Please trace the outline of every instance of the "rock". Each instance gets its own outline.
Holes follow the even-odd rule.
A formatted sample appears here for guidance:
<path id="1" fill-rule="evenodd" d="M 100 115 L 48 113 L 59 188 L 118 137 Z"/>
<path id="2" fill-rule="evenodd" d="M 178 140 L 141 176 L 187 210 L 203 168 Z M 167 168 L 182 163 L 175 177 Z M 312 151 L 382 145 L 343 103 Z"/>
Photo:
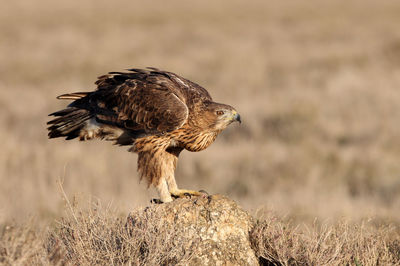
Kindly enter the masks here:
<path id="1" fill-rule="evenodd" d="M 131 228 L 137 228 L 146 223 L 147 225 L 141 228 L 163 235 L 162 239 L 165 246 L 167 246 L 172 253 L 181 255 L 162 262 L 167 264 L 202 265 L 259 265 L 254 252 L 251 248 L 249 237 L 249 233 L 253 225 L 252 217 L 232 200 L 222 195 L 214 195 L 204 198 L 177 199 L 172 202 L 163 204 L 153 204 L 141 211 L 129 215 L 127 225 Z M 157 224 L 156 228 L 149 229 L 148 223 Z M 180 248 L 181 252 L 177 252 Z"/>

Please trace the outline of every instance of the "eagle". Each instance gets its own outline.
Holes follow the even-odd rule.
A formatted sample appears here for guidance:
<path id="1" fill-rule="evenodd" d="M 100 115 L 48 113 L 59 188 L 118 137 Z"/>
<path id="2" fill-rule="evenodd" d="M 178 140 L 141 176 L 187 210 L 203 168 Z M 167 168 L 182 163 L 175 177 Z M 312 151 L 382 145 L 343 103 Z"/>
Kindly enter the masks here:
<path id="1" fill-rule="evenodd" d="M 122 72 L 110 72 L 99 77 L 95 83 L 97 87 L 94 91 L 63 94 L 56 98 L 64 100 L 74 100 L 65 108 L 48 115 L 56 117 L 48 123 L 48 138 L 64 137 L 68 140 L 77 138 L 82 141 L 94 139 L 101 139 L 111 141 L 118 145 L 130 145 L 129 151 L 138 154 L 137 167 L 141 179 L 147 180 L 148 186 L 154 186 L 160 197 L 159 201 L 164 203 L 169 202 L 176 198 L 191 196 L 204 196 L 204 192 L 182 189 L 178 188 L 174 174 L 179 155 L 184 150 L 196 152 L 206 149 L 227 126 L 236 121 L 242 123 L 239 113 L 230 105 L 214 102 L 208 91 L 199 85 L 174 73 L 153 68 L 140 69 L 132 68 Z"/>

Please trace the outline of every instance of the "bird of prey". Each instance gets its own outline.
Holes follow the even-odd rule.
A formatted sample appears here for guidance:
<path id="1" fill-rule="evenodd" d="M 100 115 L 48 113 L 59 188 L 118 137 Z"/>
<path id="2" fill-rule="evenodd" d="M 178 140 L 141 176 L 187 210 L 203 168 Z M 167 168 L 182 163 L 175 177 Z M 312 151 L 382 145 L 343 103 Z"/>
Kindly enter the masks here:
<path id="1" fill-rule="evenodd" d="M 64 94 L 57 97 L 59 99 L 74 100 L 65 109 L 49 114 L 57 118 L 48 122 L 48 138 L 64 137 L 68 140 L 76 138 L 82 141 L 96 138 L 113 141 L 119 145 L 130 145 L 130 151 L 138 154 L 138 169 L 141 179 L 146 179 L 149 186 L 153 185 L 159 194 L 161 202 L 170 202 L 175 198 L 191 195 L 196 196 L 204 196 L 203 192 L 179 189 L 176 183 L 174 173 L 180 152 L 184 150 L 195 152 L 206 149 L 227 126 L 235 121 L 241 122 L 239 113 L 231 106 L 213 101 L 207 90 L 195 83 L 168 71 L 163 71 L 155 68 L 139 69 L 132 68 L 124 72 L 110 72 L 106 75 L 100 76 L 96 82 L 97 89 L 90 92 L 80 92 Z"/>

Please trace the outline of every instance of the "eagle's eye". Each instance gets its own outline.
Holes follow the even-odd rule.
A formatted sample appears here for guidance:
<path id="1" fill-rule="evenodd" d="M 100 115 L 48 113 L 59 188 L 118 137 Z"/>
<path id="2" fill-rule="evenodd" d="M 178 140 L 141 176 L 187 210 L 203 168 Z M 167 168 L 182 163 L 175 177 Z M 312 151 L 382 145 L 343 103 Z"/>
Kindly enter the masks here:
<path id="1" fill-rule="evenodd" d="M 223 115 L 224 113 L 224 111 L 220 110 L 215 112 L 217 113 L 216 114 L 219 116 Z"/>

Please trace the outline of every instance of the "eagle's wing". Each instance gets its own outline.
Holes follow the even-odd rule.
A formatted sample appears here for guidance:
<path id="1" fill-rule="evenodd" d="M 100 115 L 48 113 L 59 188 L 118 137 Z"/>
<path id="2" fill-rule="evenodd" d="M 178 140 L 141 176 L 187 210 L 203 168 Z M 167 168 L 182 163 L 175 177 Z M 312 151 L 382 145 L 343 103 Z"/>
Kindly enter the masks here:
<path id="1" fill-rule="evenodd" d="M 96 82 L 97 90 L 90 92 L 81 92 L 65 94 L 58 97 L 60 99 L 74 100 L 66 109 L 50 114 L 57 117 L 49 122 L 49 137 L 56 137 L 65 136 L 69 139 L 79 137 L 86 140 L 98 136 L 112 140 L 121 133 L 113 132 L 113 128 L 122 129 L 127 138 L 127 142 L 118 139 L 117 143 L 126 145 L 134 138 L 172 131 L 181 127 L 188 119 L 190 112 L 201 110 L 206 104 L 212 100 L 207 90 L 196 84 L 173 73 L 152 68 L 148 70 L 130 69 L 126 72 L 111 72 L 98 78 Z"/>
<path id="2" fill-rule="evenodd" d="M 174 85 L 180 89 L 186 96 L 187 100 L 194 99 L 203 102 L 212 101 L 212 97 L 206 89 L 199 85 L 174 73 L 165 71 L 162 71 L 155 68 L 148 68 L 152 70 L 150 73 L 167 76 L 170 80 L 174 82 Z"/>
<path id="3" fill-rule="evenodd" d="M 99 115 L 99 119 L 103 121 L 111 120 L 124 125 L 129 128 L 137 130 L 144 130 L 149 133 L 161 133 L 171 131 L 181 127 L 186 121 L 189 114 L 189 110 L 186 104 L 186 95 L 175 81 L 166 74 L 162 72 L 132 69 L 131 72 L 126 73 L 118 72 L 110 72 L 108 75 L 100 76 L 96 83 L 98 87 L 97 91 L 93 92 L 92 96 L 95 100 L 98 107 L 112 111 L 116 116 Z"/>

